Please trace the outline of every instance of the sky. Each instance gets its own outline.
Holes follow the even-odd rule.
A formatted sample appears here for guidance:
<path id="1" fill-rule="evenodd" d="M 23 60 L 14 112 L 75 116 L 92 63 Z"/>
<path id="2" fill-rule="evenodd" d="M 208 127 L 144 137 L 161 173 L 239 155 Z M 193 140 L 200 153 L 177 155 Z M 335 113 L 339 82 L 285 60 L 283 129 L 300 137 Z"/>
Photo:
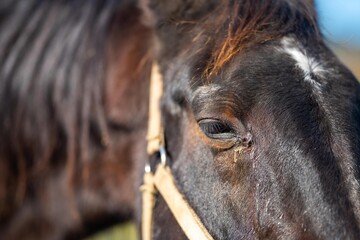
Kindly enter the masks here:
<path id="1" fill-rule="evenodd" d="M 352 45 L 360 48 L 360 0 L 315 0 L 316 5 L 319 17 L 319 21 L 322 28 L 322 31 L 327 38 L 331 41 L 342 44 L 347 45 Z"/>

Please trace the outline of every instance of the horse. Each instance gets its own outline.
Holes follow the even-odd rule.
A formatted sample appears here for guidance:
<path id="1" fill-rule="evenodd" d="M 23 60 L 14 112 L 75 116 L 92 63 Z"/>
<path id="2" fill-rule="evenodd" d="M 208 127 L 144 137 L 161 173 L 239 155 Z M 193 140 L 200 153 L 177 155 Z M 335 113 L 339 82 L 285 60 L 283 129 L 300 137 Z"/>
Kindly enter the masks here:
<path id="1" fill-rule="evenodd" d="M 147 159 L 146 140 L 150 73 L 152 63 L 158 63 L 164 83 L 161 112 L 167 158 L 177 187 L 214 239 L 357 239 L 360 225 L 359 167 L 360 153 L 360 86 L 353 74 L 340 62 L 326 45 L 318 26 L 314 4 L 309 0 L 231 0 L 227 1 L 203 0 L 139 0 L 43 1 L 33 0 L 18 2 L 3 0 L 0 4 L 0 185 L 0 236 L 4 239 L 77 239 L 112 224 L 133 218 L 141 225 L 140 194 L 138 190 Z M 187 239 L 163 198 L 158 195 L 154 209 L 152 233 L 154 239 Z"/>

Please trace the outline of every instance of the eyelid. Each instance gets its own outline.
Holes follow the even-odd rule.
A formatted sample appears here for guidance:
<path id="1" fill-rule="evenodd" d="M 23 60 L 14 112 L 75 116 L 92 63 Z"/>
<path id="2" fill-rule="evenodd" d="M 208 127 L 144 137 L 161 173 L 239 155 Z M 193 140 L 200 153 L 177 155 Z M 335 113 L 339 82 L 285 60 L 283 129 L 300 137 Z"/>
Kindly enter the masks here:
<path id="1" fill-rule="evenodd" d="M 216 118 L 212 117 L 203 117 L 197 120 L 197 121 L 200 125 L 200 123 L 213 122 L 219 122 L 228 126 L 231 127 L 233 126 L 232 122 L 227 120 L 227 119 Z"/>

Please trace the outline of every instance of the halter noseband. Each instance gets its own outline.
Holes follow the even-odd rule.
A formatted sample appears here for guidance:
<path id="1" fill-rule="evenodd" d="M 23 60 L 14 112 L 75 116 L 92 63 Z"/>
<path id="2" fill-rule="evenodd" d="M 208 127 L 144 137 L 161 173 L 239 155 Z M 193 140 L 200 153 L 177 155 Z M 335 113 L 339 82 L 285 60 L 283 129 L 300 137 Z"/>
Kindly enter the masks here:
<path id="1" fill-rule="evenodd" d="M 212 240 L 212 237 L 202 223 L 200 219 L 177 188 L 170 168 L 166 164 L 167 157 L 166 153 L 163 130 L 161 120 L 160 100 L 162 95 L 163 87 L 162 77 L 159 71 L 158 65 L 154 63 L 152 68 L 150 88 L 149 119 L 148 121 L 147 150 L 149 157 L 159 153 L 160 161 L 157 166 L 154 174 L 151 170 L 150 164 L 148 161 L 145 167 L 144 180 L 144 184 L 139 188 L 142 192 L 142 226 L 141 228 L 143 240 L 152 240 L 152 234 L 153 209 L 155 205 L 155 198 L 158 191 L 160 193 L 176 220 L 187 237 L 191 240 Z"/>

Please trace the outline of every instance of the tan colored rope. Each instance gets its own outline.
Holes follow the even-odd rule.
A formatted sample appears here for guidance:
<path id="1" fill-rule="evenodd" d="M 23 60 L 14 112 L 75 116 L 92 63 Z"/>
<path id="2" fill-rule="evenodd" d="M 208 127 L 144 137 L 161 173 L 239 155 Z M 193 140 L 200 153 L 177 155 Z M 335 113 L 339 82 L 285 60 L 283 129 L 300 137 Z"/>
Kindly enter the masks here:
<path id="1" fill-rule="evenodd" d="M 163 165 L 159 164 L 154 177 L 154 180 L 156 188 L 162 196 L 173 214 L 175 218 L 187 237 L 191 240 L 211 240 L 213 239 L 204 226 L 199 218 L 180 192 L 178 190 L 176 186 L 174 181 L 173 176 L 169 167 L 164 167 Z"/>
<path id="2" fill-rule="evenodd" d="M 152 231 L 153 213 L 153 209 L 155 205 L 155 198 L 156 190 L 154 184 L 154 175 L 151 173 L 145 173 L 144 176 L 144 183 L 140 188 L 140 189 L 142 193 L 142 221 L 141 225 L 142 233 L 142 239 L 145 240 L 152 240 Z"/>
<path id="3" fill-rule="evenodd" d="M 162 77 L 159 71 L 159 68 L 157 64 L 153 64 L 152 69 L 151 76 L 150 89 L 149 110 L 148 127 L 147 142 L 148 140 L 147 147 L 147 152 L 149 156 L 150 156 L 159 151 L 161 143 L 162 145 L 163 143 L 162 135 L 161 118 L 160 102 L 161 98 L 163 89 L 163 84 Z"/>

